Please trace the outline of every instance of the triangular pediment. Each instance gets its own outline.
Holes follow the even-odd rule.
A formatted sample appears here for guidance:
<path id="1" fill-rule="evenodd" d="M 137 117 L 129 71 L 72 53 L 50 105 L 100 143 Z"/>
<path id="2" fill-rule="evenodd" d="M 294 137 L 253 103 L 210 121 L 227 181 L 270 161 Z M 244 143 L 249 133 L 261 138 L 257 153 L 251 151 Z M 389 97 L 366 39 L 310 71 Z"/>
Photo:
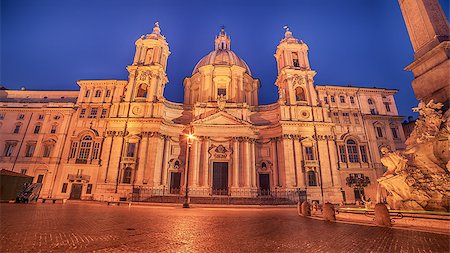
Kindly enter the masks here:
<path id="1" fill-rule="evenodd" d="M 216 113 L 201 119 L 196 120 L 192 123 L 195 125 L 222 125 L 247 126 L 251 126 L 251 123 L 248 122 L 237 118 L 234 116 L 223 111 L 220 111 Z"/>

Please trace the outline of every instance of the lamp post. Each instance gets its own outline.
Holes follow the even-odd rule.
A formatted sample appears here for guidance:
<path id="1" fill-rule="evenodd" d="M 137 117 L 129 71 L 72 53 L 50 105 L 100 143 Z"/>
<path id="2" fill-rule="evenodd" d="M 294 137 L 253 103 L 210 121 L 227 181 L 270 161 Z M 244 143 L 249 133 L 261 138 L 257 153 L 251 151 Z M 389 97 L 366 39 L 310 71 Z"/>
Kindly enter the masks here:
<path id="1" fill-rule="evenodd" d="M 187 208 L 191 207 L 189 205 L 188 187 L 189 173 L 189 160 L 191 147 L 195 138 L 195 136 L 191 133 L 190 132 L 187 136 L 187 148 L 186 159 L 185 178 L 185 187 L 186 185 L 185 192 L 185 201 L 183 204 L 183 208 Z"/>

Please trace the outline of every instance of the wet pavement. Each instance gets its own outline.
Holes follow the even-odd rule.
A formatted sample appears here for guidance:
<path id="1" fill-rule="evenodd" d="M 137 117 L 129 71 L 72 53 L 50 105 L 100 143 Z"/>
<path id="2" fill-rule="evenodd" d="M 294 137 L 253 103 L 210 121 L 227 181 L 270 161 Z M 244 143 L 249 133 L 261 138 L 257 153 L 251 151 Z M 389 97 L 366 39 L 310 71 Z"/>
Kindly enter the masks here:
<path id="1" fill-rule="evenodd" d="M 0 252 L 85 252 L 89 251 L 102 252 L 115 252 L 120 251 L 137 252 L 450 252 L 450 235 L 338 223 L 332 223 L 298 216 L 295 208 L 199 208 L 182 209 L 178 206 L 108 206 L 102 203 L 78 202 L 69 202 L 65 204 L 0 204 Z"/>

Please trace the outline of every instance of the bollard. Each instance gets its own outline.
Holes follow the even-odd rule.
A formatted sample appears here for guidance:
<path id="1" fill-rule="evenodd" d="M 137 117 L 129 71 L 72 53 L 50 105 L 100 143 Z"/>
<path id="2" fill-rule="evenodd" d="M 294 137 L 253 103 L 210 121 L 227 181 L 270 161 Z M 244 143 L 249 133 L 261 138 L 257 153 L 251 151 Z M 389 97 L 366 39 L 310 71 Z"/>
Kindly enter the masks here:
<path id="1" fill-rule="evenodd" d="M 327 221 L 334 221 L 336 220 L 335 213 L 334 205 L 328 202 L 324 204 L 323 209 L 323 218 Z"/>
<path id="2" fill-rule="evenodd" d="M 391 222 L 390 215 L 387 208 L 385 204 L 381 203 L 377 203 L 375 206 L 375 223 L 377 226 L 390 227 L 392 226 Z"/>
<path id="3" fill-rule="evenodd" d="M 309 203 L 305 201 L 301 205 L 301 214 L 304 216 L 311 216 L 311 207 Z"/>

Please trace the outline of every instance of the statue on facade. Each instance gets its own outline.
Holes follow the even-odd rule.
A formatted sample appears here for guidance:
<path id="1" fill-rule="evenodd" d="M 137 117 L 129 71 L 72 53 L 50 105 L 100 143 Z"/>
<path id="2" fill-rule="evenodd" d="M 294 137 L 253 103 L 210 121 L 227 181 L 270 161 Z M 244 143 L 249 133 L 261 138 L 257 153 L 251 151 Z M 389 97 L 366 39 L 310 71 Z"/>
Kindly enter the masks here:
<path id="1" fill-rule="evenodd" d="M 381 162 L 388 169 L 378 181 L 389 193 L 387 199 L 390 206 L 396 209 L 421 210 L 444 210 L 449 208 L 450 190 L 450 180 L 449 165 L 450 161 L 449 140 L 449 129 L 448 125 L 449 117 L 443 115 L 441 110 L 442 104 L 431 101 L 427 104 L 420 102 L 417 108 L 412 109 L 420 114 L 413 131 L 411 135 L 406 142 L 407 146 L 405 152 L 393 152 L 384 147 L 380 150 L 383 155 Z"/>

